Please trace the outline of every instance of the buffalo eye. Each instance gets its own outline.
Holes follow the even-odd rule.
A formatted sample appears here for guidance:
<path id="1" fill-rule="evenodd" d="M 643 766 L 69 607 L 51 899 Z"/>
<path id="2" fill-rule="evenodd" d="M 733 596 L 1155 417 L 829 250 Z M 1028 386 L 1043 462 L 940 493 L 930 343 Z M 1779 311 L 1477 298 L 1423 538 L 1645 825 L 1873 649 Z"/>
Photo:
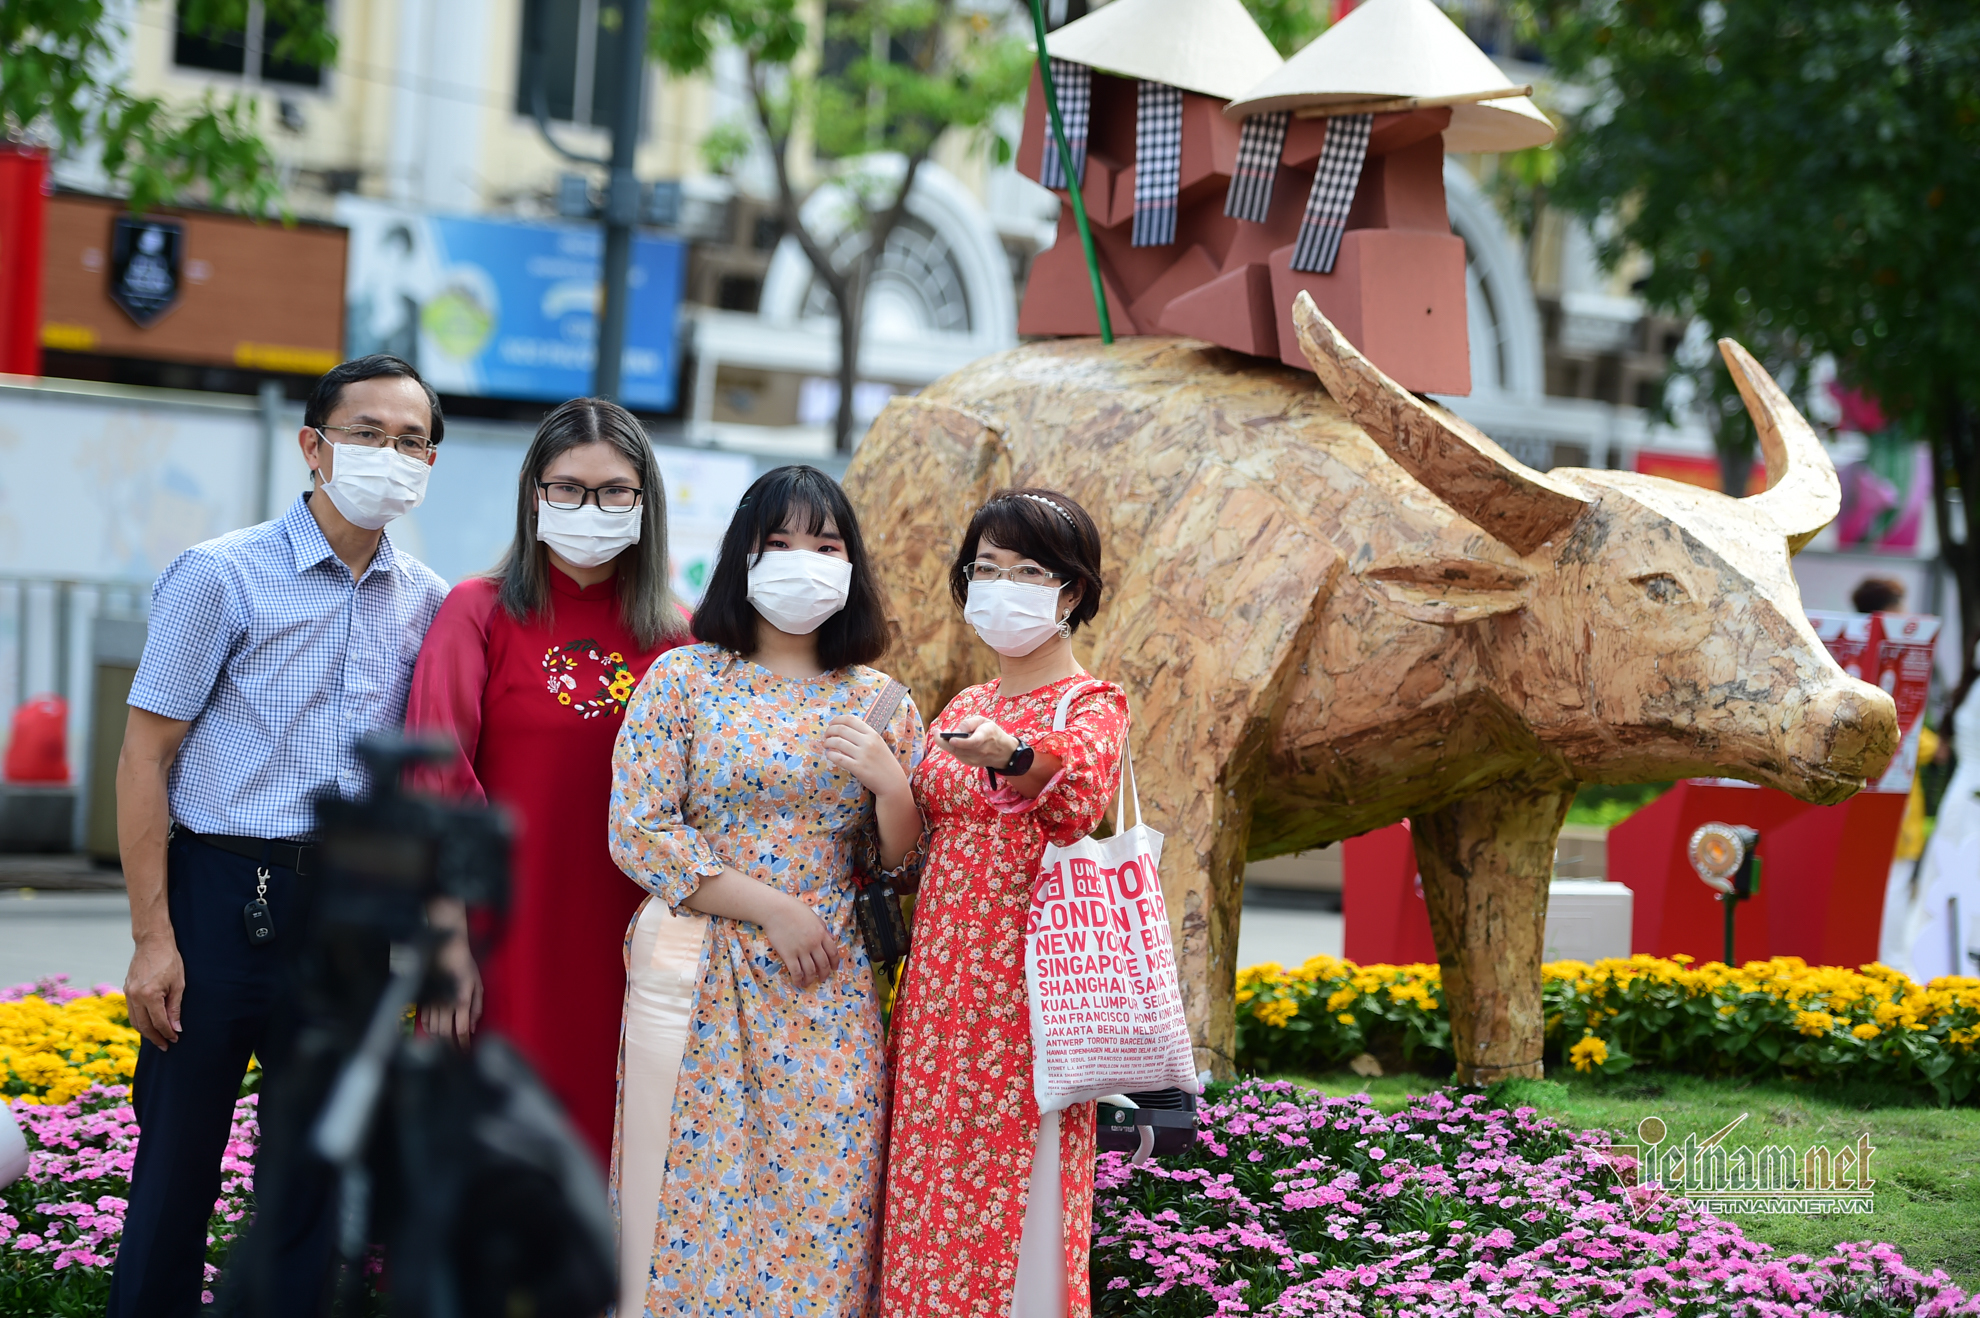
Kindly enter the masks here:
<path id="1" fill-rule="evenodd" d="M 1661 604 L 1675 603 L 1686 598 L 1687 593 L 1677 579 L 1666 573 L 1654 573 L 1636 577 L 1632 579 L 1652 601 Z"/>

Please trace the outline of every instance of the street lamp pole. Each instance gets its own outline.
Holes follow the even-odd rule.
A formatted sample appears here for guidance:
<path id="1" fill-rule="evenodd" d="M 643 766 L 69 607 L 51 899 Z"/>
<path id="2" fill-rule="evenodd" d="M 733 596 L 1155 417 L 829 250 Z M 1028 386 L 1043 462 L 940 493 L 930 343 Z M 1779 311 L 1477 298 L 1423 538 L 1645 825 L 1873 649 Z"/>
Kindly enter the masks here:
<path id="1" fill-rule="evenodd" d="M 617 401 L 621 392 L 633 230 L 639 214 L 639 186 L 633 170 L 642 112 L 648 19 L 648 0 L 620 0 L 619 97 L 613 128 L 608 180 L 602 213 L 604 241 L 602 295 L 593 380 L 593 395 Z"/>

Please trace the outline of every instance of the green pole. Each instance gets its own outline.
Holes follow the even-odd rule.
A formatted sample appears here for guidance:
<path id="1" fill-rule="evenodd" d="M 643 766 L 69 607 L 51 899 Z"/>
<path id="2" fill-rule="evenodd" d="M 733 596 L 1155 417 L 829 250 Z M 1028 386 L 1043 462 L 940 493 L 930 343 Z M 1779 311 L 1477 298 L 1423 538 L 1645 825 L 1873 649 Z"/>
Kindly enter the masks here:
<path id="1" fill-rule="evenodd" d="M 1049 120 L 1057 145 L 1074 215 L 1090 277 L 1102 343 L 1113 344 L 1113 335 L 1095 248 L 1081 194 L 1081 179 L 1075 175 L 1073 158 L 1066 138 L 1048 62 L 1045 24 L 1040 0 L 1028 0 L 1036 35 L 1038 67 Z"/>

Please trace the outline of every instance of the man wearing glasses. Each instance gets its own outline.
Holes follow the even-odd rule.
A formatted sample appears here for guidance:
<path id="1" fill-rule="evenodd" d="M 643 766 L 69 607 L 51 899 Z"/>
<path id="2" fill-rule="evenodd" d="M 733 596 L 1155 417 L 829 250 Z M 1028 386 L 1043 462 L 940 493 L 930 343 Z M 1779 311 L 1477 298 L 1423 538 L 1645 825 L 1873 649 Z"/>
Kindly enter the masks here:
<path id="1" fill-rule="evenodd" d="M 439 576 L 395 547 L 383 528 L 420 503 L 444 428 L 437 397 L 408 363 L 375 354 L 339 365 L 320 379 L 309 396 L 299 443 L 314 480 L 281 518 L 208 541 L 181 554 L 158 578 L 117 774 L 118 828 L 136 946 L 126 983 L 129 1017 L 141 1036 L 133 1098 L 141 1136 L 108 1310 L 114 1318 L 179 1318 L 201 1308 L 208 1222 L 219 1188 L 232 1111 L 251 1055 L 270 1080 L 280 1075 L 294 1041 L 287 980 L 300 948 L 306 891 L 320 863 L 310 840 L 313 798 L 326 789 L 357 797 L 368 784 L 353 743 L 365 733 L 401 725 L 415 656 L 447 589 Z M 315 1313 L 330 1249 L 327 1183 L 290 1187 L 316 1214 L 316 1228 L 283 1243 L 274 1271 L 287 1291 L 283 1312 Z"/>

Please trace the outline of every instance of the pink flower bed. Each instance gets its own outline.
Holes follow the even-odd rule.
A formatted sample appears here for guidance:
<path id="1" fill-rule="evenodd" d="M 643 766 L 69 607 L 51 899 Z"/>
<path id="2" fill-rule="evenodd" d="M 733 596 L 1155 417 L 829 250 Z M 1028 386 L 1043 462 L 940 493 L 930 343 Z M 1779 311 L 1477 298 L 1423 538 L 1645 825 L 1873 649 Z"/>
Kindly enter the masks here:
<path id="1" fill-rule="evenodd" d="M 105 1288 L 122 1230 L 130 1173 L 139 1135 L 125 1087 L 96 1085 L 68 1104 L 50 1106 L 16 1105 L 12 1113 L 27 1137 L 31 1163 L 25 1177 L 0 1192 L 0 1299 L 49 1293 L 89 1294 Z M 222 1165 L 222 1187 L 209 1228 L 206 1276 L 209 1286 L 218 1275 L 217 1263 L 237 1234 L 245 1229 L 252 1211 L 252 1156 L 258 1137 L 257 1096 L 249 1095 L 238 1101 Z"/>
<path id="2" fill-rule="evenodd" d="M 1417 1318 L 1564 1315 L 1761 1318 L 1820 1313 L 1866 1318 L 1980 1314 L 1980 1301 L 1951 1285 L 1944 1273 L 1915 1271 L 1888 1244 L 1846 1244 L 1824 1259 L 1778 1255 L 1731 1224 L 1681 1200 L 1643 1201 L 1620 1184 L 1599 1132 L 1570 1132 L 1528 1109 L 1492 1109 L 1482 1097 L 1428 1096 L 1389 1116 L 1360 1098 L 1329 1098 L 1283 1082 L 1245 1081 L 1206 1106 L 1194 1149 L 1164 1164 L 1129 1168 L 1123 1154 L 1103 1154 L 1097 1176 L 1092 1269 L 1095 1313 L 1120 1318 L 1192 1318 L 1228 1314 Z"/>
<path id="3" fill-rule="evenodd" d="M 67 975 L 59 975 L 0 988 L 0 1002 L 12 1002 L 36 996 L 51 1004 L 59 1006 L 84 997 L 122 993 L 121 986 L 101 982 L 87 990 L 70 987 Z"/>

